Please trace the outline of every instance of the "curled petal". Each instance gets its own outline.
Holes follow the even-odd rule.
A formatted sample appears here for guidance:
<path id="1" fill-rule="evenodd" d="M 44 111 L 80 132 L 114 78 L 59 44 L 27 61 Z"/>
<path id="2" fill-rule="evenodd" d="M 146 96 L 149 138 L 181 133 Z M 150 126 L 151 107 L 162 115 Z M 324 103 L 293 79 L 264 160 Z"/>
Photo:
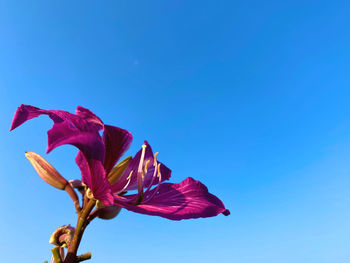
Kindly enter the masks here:
<path id="1" fill-rule="evenodd" d="M 62 123 L 54 124 L 54 126 L 48 133 L 48 138 L 49 142 L 48 147 L 48 152 L 61 145 L 68 144 L 74 145 L 80 150 L 77 156 L 76 161 L 81 171 L 82 180 L 91 190 L 95 198 L 101 201 L 107 206 L 113 204 L 113 199 L 109 183 L 106 177 L 103 165 L 104 153 L 105 149 L 101 138 L 98 132 L 85 132 L 75 131 L 67 127 L 68 123 L 63 121 Z"/>
<path id="2" fill-rule="evenodd" d="M 145 204 L 135 205 L 129 203 L 128 201 L 136 197 L 131 195 L 127 197 L 115 196 L 115 204 L 134 212 L 150 215 L 160 216 L 168 219 L 177 220 L 215 216 L 221 213 L 228 216 L 230 212 L 225 207 L 221 200 L 209 193 L 207 187 L 200 182 L 190 177 L 178 184 L 162 183 L 158 189 L 151 190 L 144 198 Z M 154 196 L 150 199 L 146 199 L 152 196 Z M 155 193 L 152 191 L 158 191 Z"/>
<path id="3" fill-rule="evenodd" d="M 69 144 L 75 146 L 85 154 L 88 158 L 92 158 L 103 162 L 104 154 L 104 146 L 101 138 L 97 132 L 88 132 L 76 130 L 70 127 L 68 122 L 62 122 L 58 123 L 55 123 L 52 128 L 47 132 L 48 136 L 48 145 L 47 152 L 50 152 L 54 149 L 62 145 Z"/>
<path id="4" fill-rule="evenodd" d="M 101 130 L 104 126 L 104 125 L 101 119 L 88 109 L 81 106 L 77 106 L 76 111 L 76 115 L 86 120 L 91 125 L 96 127 L 93 129 Z M 96 125 L 93 125 L 94 124 Z"/>
<path id="5" fill-rule="evenodd" d="M 75 115 L 65 111 L 55 110 L 44 110 L 28 105 L 21 105 L 16 112 L 10 129 L 12 130 L 29 120 L 44 114 L 49 116 L 54 121 L 54 125 L 48 132 L 48 144 L 47 153 L 59 146 L 65 144 L 71 144 L 77 147 L 81 150 L 88 156 L 103 161 L 104 157 L 104 147 L 103 142 L 99 135 L 98 131 L 103 127 L 96 124 L 96 120 L 89 115 L 93 114 L 88 110 L 82 107 L 78 107 L 80 114 L 84 116 L 89 116 L 89 118 L 85 119 L 81 116 Z M 87 111 L 92 114 L 87 115 Z M 81 113 L 85 111 L 85 115 Z"/>
<path id="6" fill-rule="evenodd" d="M 11 131 L 19 126 L 28 120 L 32 119 L 39 116 L 43 114 L 47 114 L 47 112 L 36 107 L 28 105 L 24 105 L 22 104 L 17 110 L 14 116 L 14 118 L 11 125 L 10 131 Z"/>
<path id="7" fill-rule="evenodd" d="M 98 123 L 97 119 L 102 123 L 91 111 L 80 106 L 77 107 L 77 111 L 78 115 L 75 115 L 66 111 L 58 110 L 44 110 L 30 105 L 26 105 L 22 104 L 17 110 L 14 117 L 10 130 L 12 130 L 16 128 L 28 120 L 32 119 L 41 115 L 47 115 L 56 123 L 67 121 L 72 129 L 77 129 L 81 131 L 97 131 L 103 128 L 102 124 Z"/>
<path id="8" fill-rule="evenodd" d="M 47 152 L 51 151 L 57 147 L 66 144 L 70 144 L 75 146 L 80 150 L 78 154 L 78 164 L 82 172 L 82 177 L 83 181 L 92 191 L 95 197 L 101 201 L 106 205 L 112 205 L 113 199 L 110 188 L 103 166 L 105 150 L 104 144 L 99 132 L 103 127 L 103 123 L 97 116 L 87 109 L 78 106 L 76 115 L 65 111 L 53 110 L 44 110 L 28 105 L 21 105 L 16 112 L 12 123 L 11 130 L 22 124 L 26 121 L 44 114 L 49 116 L 54 122 L 53 126 L 48 132 L 48 145 Z"/>

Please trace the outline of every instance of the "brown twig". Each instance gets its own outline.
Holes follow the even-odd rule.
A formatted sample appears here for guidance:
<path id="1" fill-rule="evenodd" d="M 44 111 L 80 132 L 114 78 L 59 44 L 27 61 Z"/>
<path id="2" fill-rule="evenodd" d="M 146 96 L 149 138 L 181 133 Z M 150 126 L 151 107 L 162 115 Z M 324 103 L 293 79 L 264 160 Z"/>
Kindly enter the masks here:
<path id="1" fill-rule="evenodd" d="M 76 260 L 77 256 L 76 256 L 79 245 L 86 226 L 88 222 L 87 219 L 91 211 L 94 207 L 97 201 L 93 200 L 89 200 L 83 208 L 78 216 L 78 219 L 74 235 L 72 240 L 68 248 L 68 250 L 64 263 L 75 263 L 77 259 Z"/>
<path id="2" fill-rule="evenodd" d="M 77 262 L 85 261 L 86 260 L 91 259 L 91 252 L 87 252 L 87 253 L 77 256 Z"/>

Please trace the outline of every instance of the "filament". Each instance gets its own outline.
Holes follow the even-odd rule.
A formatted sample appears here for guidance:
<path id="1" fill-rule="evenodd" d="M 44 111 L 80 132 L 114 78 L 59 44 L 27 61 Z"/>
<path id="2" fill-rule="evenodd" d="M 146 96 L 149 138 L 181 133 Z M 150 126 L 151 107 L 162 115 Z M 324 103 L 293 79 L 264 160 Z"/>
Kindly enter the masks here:
<path id="1" fill-rule="evenodd" d="M 157 170 L 157 176 L 159 179 L 157 187 L 152 191 L 154 191 L 151 196 L 149 196 L 146 200 L 145 199 L 143 203 L 146 203 L 152 199 L 157 193 L 159 189 L 161 182 L 161 177 L 160 166 L 161 164 L 159 163 L 157 167 L 154 169 Z"/>
<path id="2" fill-rule="evenodd" d="M 129 175 L 126 179 L 127 179 L 127 183 L 125 185 L 122 190 L 121 190 L 114 194 L 116 194 L 117 195 L 125 191 L 125 190 L 128 186 L 130 184 L 131 178 L 133 171 L 131 171 Z"/>

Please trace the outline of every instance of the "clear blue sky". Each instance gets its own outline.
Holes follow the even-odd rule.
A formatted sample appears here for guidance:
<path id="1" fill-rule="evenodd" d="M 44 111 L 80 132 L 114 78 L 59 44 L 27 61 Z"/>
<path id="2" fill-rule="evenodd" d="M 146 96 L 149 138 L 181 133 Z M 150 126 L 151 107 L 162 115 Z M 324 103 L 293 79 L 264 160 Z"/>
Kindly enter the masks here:
<path id="1" fill-rule="evenodd" d="M 50 257 L 49 235 L 59 226 L 75 222 L 74 208 L 65 193 L 52 188 L 41 180 L 24 156 L 24 151 L 34 151 L 45 156 L 67 179 L 79 178 L 79 171 L 74 162 L 76 149 L 69 146 L 61 147 L 46 155 L 46 131 L 52 124 L 48 118 L 38 118 L 9 133 L 10 124 L 17 106 L 24 103 L 47 109 L 62 109 L 73 111 L 78 104 L 90 108 L 106 123 L 128 129 L 135 137 L 129 155 L 136 153 L 145 138 L 159 153 L 159 159 L 173 170 L 172 182 L 179 182 L 190 175 L 206 184 L 211 192 L 219 196 L 231 211 L 231 216 L 175 222 L 164 219 L 123 211 L 116 219 L 109 221 L 96 220 L 88 227 L 79 252 L 92 251 L 93 258 L 90 262 L 199 263 L 334 263 L 349 262 L 350 252 L 350 26 L 348 1 L 164 1 L 26 1 L 0 0 L 0 176 L 1 186 L 0 249 L 2 262 L 42 262 Z"/>

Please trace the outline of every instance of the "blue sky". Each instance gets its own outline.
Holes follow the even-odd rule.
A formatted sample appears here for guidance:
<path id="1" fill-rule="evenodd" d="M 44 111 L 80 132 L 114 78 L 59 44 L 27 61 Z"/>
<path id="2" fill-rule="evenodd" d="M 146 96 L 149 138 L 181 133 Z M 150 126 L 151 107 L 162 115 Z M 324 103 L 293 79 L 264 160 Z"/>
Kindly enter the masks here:
<path id="1" fill-rule="evenodd" d="M 219 196 L 231 211 L 231 216 L 175 222 L 160 218 L 123 211 L 116 219 L 108 221 L 96 220 L 88 227 L 79 252 L 92 251 L 92 262 L 160 262 L 287 263 L 304 262 L 309 263 L 348 262 L 350 255 L 350 102 L 350 40 L 349 3 L 345 1 L 102 1 L 22 1 L 0 0 L 0 173 L 1 187 L 0 248 L 3 262 L 42 262 L 50 257 L 49 235 L 60 225 L 76 222 L 72 203 L 65 193 L 52 188 L 40 179 L 24 156 L 24 151 L 34 151 L 43 155 L 68 179 L 79 178 L 79 171 L 74 162 L 76 151 L 73 147 L 63 146 L 46 155 L 46 130 L 52 126 L 48 118 L 38 118 L 9 133 L 10 124 L 16 108 L 23 103 L 47 109 L 61 109 L 73 111 L 78 104 L 90 108 L 106 123 L 128 129 L 135 137 L 128 154 L 134 154 L 146 138 L 159 154 L 159 159 L 173 170 L 172 181 L 177 183 L 190 176 L 204 182 L 213 194 Z"/>

